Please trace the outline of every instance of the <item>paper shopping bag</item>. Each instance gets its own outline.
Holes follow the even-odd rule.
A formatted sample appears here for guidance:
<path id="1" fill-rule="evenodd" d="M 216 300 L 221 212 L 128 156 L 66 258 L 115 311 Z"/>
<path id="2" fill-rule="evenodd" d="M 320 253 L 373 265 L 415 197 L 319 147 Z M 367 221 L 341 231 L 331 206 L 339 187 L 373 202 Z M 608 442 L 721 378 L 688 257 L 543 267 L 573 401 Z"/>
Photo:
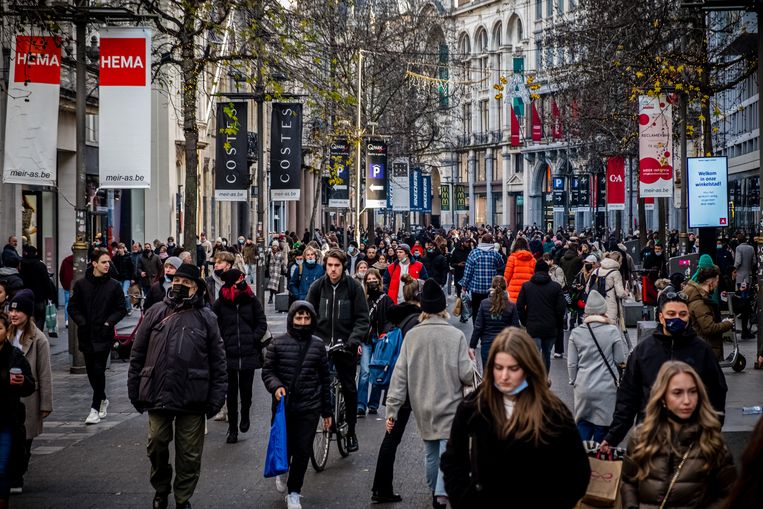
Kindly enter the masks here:
<path id="1" fill-rule="evenodd" d="M 286 423 L 284 402 L 285 398 L 283 396 L 279 402 L 271 428 L 269 441 L 266 455 L 264 471 L 264 477 L 269 478 L 288 472 L 289 468 L 287 446 Z"/>
<path id="2" fill-rule="evenodd" d="M 581 502 L 592 506 L 601 507 L 614 507 L 618 498 L 622 466 L 622 461 L 615 461 L 599 459 L 594 457 L 590 457 L 591 476 L 586 493 Z"/>

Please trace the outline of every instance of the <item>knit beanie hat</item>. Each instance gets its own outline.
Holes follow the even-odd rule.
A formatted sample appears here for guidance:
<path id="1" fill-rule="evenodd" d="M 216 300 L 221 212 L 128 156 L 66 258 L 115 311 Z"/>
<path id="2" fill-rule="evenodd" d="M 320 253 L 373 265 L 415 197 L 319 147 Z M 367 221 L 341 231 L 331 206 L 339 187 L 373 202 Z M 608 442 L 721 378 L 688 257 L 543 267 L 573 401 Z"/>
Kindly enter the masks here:
<path id="1" fill-rule="evenodd" d="M 711 268 L 715 266 L 715 265 L 709 254 L 704 254 L 700 256 L 697 269 L 690 280 L 697 282 L 698 278 L 698 274 L 700 270 L 707 268 Z"/>
<path id="2" fill-rule="evenodd" d="M 535 268 L 535 273 L 542 272 L 548 273 L 549 271 L 549 265 L 544 260 L 540 260 L 536 263 Z"/>
<path id="3" fill-rule="evenodd" d="M 434 314 L 444 311 L 446 308 L 446 297 L 440 285 L 434 279 L 428 279 L 424 284 L 420 299 L 422 311 L 427 313 Z"/>
<path id="4" fill-rule="evenodd" d="M 20 289 L 13 297 L 10 302 L 9 310 L 16 310 L 24 313 L 30 317 L 34 315 L 34 309 L 35 301 L 33 292 L 29 289 Z"/>
<path id="5" fill-rule="evenodd" d="M 599 292 L 595 290 L 591 290 L 588 295 L 585 307 L 585 313 L 589 315 L 602 315 L 606 314 L 607 310 L 606 300 Z"/>
<path id="6" fill-rule="evenodd" d="M 164 262 L 165 265 L 169 264 L 173 266 L 176 270 L 177 269 L 182 265 L 182 261 L 179 257 L 173 256 L 172 257 L 168 257 Z"/>
<path id="7" fill-rule="evenodd" d="M 228 286 L 232 285 L 238 282 L 238 281 L 243 274 L 240 270 L 233 268 L 224 272 L 220 277 L 227 287 Z"/>

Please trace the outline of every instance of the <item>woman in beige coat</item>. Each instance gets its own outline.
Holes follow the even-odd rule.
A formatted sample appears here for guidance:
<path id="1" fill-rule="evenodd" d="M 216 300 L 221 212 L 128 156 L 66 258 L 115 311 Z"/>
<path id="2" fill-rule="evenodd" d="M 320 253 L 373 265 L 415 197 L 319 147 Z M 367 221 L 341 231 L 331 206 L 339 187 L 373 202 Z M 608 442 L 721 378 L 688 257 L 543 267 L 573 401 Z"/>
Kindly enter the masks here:
<path id="1" fill-rule="evenodd" d="M 14 464 L 14 470 L 11 476 L 11 485 L 12 493 L 20 493 L 23 486 L 23 476 L 27 471 L 31 450 L 32 440 L 43 432 L 43 421 L 52 411 L 52 373 L 50 361 L 50 348 L 49 343 L 44 333 L 37 328 L 32 318 L 34 310 L 34 296 L 30 290 L 25 289 L 18 291 L 11 301 L 9 312 L 11 323 L 9 338 L 12 344 L 22 350 L 26 359 L 30 365 L 33 377 L 36 382 L 36 389 L 33 394 L 22 399 L 26 412 L 26 419 L 25 423 L 26 435 L 25 450 L 23 461 Z"/>
<path id="2" fill-rule="evenodd" d="M 608 252 L 601 261 L 600 267 L 594 271 L 589 279 L 587 291 L 595 289 L 597 278 L 601 277 L 605 278 L 606 285 L 605 298 L 607 306 L 606 314 L 611 324 L 618 326 L 620 331 L 626 330 L 623 310 L 622 305 L 622 299 L 629 295 L 624 286 L 622 277 L 619 270 L 620 269 L 621 255 L 617 252 Z"/>

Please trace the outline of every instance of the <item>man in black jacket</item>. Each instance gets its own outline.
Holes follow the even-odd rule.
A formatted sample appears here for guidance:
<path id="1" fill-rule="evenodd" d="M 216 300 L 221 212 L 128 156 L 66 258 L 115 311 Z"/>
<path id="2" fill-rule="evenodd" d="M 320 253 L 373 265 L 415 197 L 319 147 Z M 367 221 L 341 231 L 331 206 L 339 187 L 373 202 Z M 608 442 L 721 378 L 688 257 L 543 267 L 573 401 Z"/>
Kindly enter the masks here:
<path id="1" fill-rule="evenodd" d="M 535 272 L 531 279 L 522 285 L 516 305 L 520 320 L 525 326 L 530 336 L 534 338 L 539 349 L 542 353 L 547 372 L 550 373 L 550 358 L 557 336 L 562 329 L 565 309 L 565 302 L 561 286 L 550 279 L 548 263 L 540 259 L 535 266 Z"/>
<path id="2" fill-rule="evenodd" d="M 660 324 L 649 336 L 640 341 L 628 358 L 626 368 L 619 386 L 613 420 L 605 440 L 601 444 L 602 451 L 606 453 L 610 444 L 614 446 L 622 442 L 633 423 L 643 421 L 645 408 L 649 398 L 652 386 L 663 363 L 670 360 L 682 361 L 692 366 L 697 372 L 705 385 L 710 402 L 723 421 L 725 410 L 726 394 L 728 390 L 724 375 L 709 344 L 698 337 L 689 324 L 690 314 L 685 294 L 669 292 L 661 302 L 658 317 Z"/>
<path id="3" fill-rule="evenodd" d="M 145 243 L 144 246 L 143 253 L 138 260 L 136 269 L 139 279 L 139 283 L 145 296 L 147 296 L 150 290 L 151 286 L 158 274 L 160 274 L 162 270 L 162 262 L 158 255 L 154 253 L 150 243 Z"/>
<path id="4" fill-rule="evenodd" d="M 95 248 L 91 258 L 91 266 L 87 269 L 85 277 L 75 282 L 72 288 L 68 309 L 68 315 L 77 325 L 78 348 L 83 354 L 89 381 L 93 390 L 93 394 L 90 411 L 85 424 L 96 424 L 106 417 L 109 403 L 105 391 L 105 371 L 114 340 L 114 326 L 127 314 L 124 296 L 120 284 L 108 275 L 111 266 L 109 252 L 102 248 Z"/>
<path id="5" fill-rule="evenodd" d="M 363 339 L 367 336 L 369 329 L 369 313 L 364 290 L 355 279 L 345 274 L 344 267 L 347 260 L 344 252 L 338 249 L 331 249 L 325 256 L 325 275 L 315 281 L 308 292 L 307 299 L 318 312 L 317 328 L 316 333 L 324 342 L 330 345 L 340 342 L 344 343 L 347 351 L 334 355 L 331 359 L 335 366 L 345 400 L 346 420 L 348 427 L 348 450 L 352 452 L 357 451 L 358 445 L 355 433 L 357 401 L 357 388 L 355 380 L 357 365 L 357 357 L 360 353 Z"/>
<path id="6" fill-rule="evenodd" d="M 330 392 L 330 378 L 328 360 L 324 343 L 319 337 L 315 336 L 317 320 L 315 309 L 307 301 L 297 300 L 290 307 L 287 318 L 287 333 L 275 338 L 268 346 L 262 371 L 262 378 L 266 388 L 274 396 L 275 402 L 286 396 L 287 447 L 290 458 L 288 481 L 285 485 L 283 476 L 276 476 L 276 489 L 283 493 L 288 489 L 287 501 L 288 507 L 300 506 L 299 499 L 319 418 L 323 417 L 323 428 L 329 429 L 332 422 L 332 406 Z"/>
<path id="7" fill-rule="evenodd" d="M 455 286 L 456 296 L 461 295 L 461 286 L 459 282 L 463 279 L 466 262 L 472 247 L 472 239 L 467 236 L 456 242 L 456 247 L 454 248 L 450 258 L 450 265 L 453 270 L 453 279 Z"/>
<path id="8" fill-rule="evenodd" d="M 237 443 L 238 429 L 245 434 L 250 429 L 250 410 L 252 403 L 253 382 L 255 370 L 262 367 L 262 350 L 261 341 L 267 329 L 266 317 L 261 304 L 245 280 L 245 274 L 237 269 L 230 269 L 222 274 L 223 285 L 220 289 L 219 296 L 213 306 L 225 347 L 228 379 L 227 402 L 229 428 L 226 443 Z M 238 407 L 239 391 L 241 399 L 241 421 L 239 427 L 238 418 Z"/>
<path id="9" fill-rule="evenodd" d="M 435 246 L 434 242 L 428 240 L 426 243 L 426 253 L 423 259 L 421 260 L 430 279 L 434 279 L 442 287 L 444 287 L 447 280 L 447 277 L 449 270 L 448 262 L 445 256 L 437 246 Z"/>
<path id="10" fill-rule="evenodd" d="M 28 245 L 21 260 L 19 267 L 19 272 L 26 288 L 30 289 L 33 293 L 35 298 L 34 320 L 38 329 L 45 330 L 45 308 L 49 300 L 56 300 L 55 287 L 48 273 L 47 266 L 39 259 L 37 250 L 34 246 Z"/>
<path id="11" fill-rule="evenodd" d="M 137 411 L 149 411 L 148 455 L 151 462 L 151 483 L 156 491 L 153 503 L 154 509 L 167 509 L 169 493 L 174 489 L 177 509 L 191 508 L 190 501 L 200 476 L 205 424 L 205 417 L 210 418 L 220 410 L 224 402 L 227 384 L 225 352 L 215 316 L 205 304 L 204 294 L 206 287 L 200 276 L 198 267 L 184 263 L 175 273 L 171 290 L 163 302 L 155 305 L 146 313 L 136 333 L 128 374 L 128 397 Z M 169 443 L 175 437 L 175 480 L 172 484 L 172 469 L 169 463 Z"/>
<path id="12" fill-rule="evenodd" d="M 120 242 L 117 246 L 116 253 L 112 258 L 112 263 L 117 274 L 116 280 L 122 285 L 123 295 L 124 293 L 126 301 L 126 308 L 129 314 L 133 311 L 128 296 L 128 291 L 130 286 L 135 280 L 135 267 L 133 263 L 132 257 L 127 251 L 126 245 Z"/>

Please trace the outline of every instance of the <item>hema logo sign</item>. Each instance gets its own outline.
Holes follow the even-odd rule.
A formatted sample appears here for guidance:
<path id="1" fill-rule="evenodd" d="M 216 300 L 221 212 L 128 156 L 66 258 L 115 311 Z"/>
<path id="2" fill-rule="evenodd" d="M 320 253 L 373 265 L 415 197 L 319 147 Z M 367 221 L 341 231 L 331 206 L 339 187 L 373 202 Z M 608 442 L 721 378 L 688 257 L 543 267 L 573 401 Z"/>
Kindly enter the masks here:
<path id="1" fill-rule="evenodd" d="M 102 37 L 100 43 L 100 86 L 146 86 L 146 38 L 126 38 Z"/>
<path id="2" fill-rule="evenodd" d="M 60 84 L 60 76 L 61 48 L 54 37 L 17 36 L 16 43 L 14 82 L 19 83 L 25 83 Z"/>

